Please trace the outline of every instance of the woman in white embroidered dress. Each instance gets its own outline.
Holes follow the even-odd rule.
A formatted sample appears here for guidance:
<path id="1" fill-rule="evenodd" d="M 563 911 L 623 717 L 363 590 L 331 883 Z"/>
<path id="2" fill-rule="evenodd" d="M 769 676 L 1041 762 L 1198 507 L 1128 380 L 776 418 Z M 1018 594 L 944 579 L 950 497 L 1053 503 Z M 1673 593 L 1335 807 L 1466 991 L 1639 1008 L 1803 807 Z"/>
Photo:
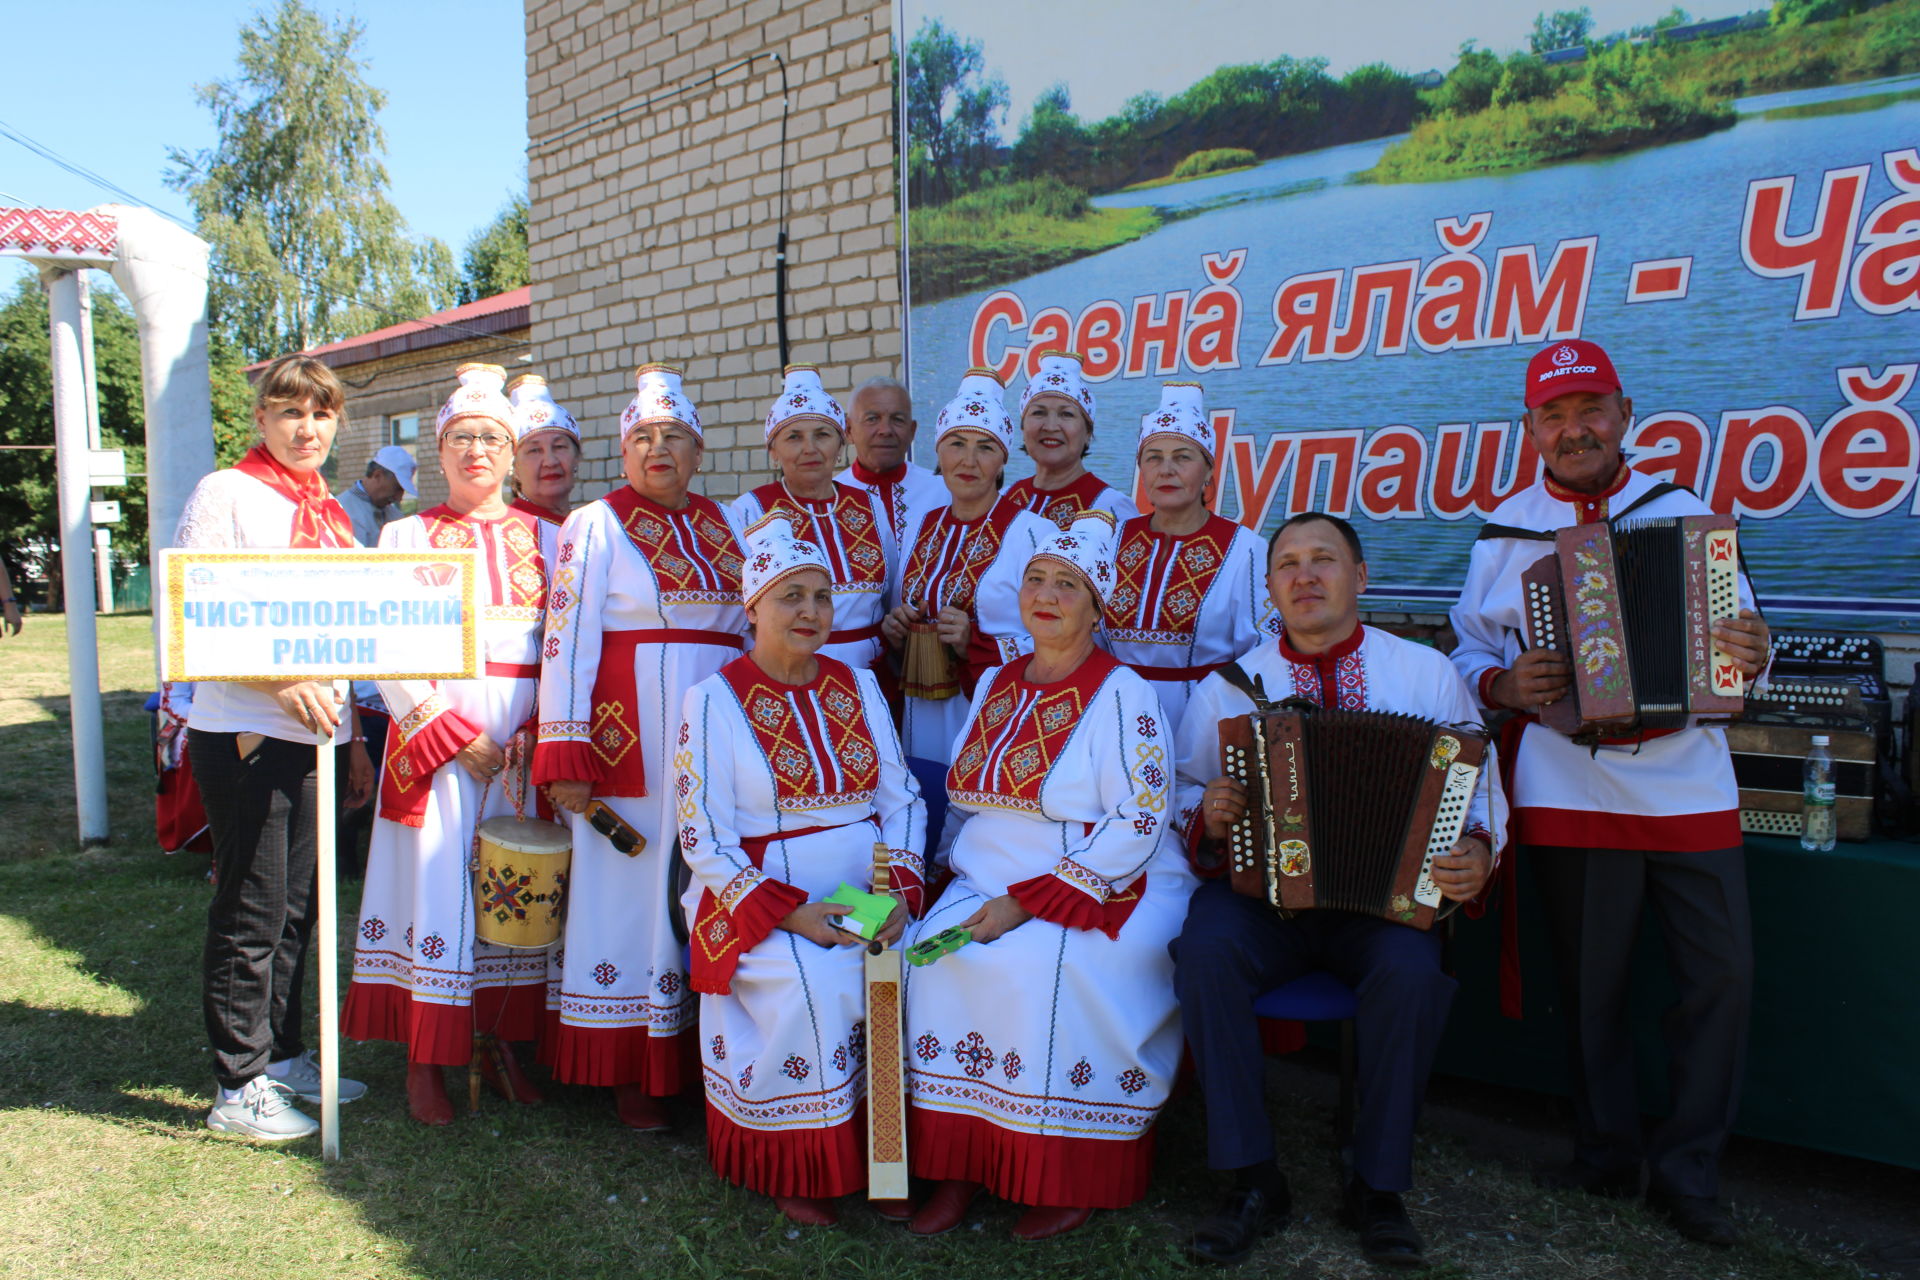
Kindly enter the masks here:
<path id="1" fill-rule="evenodd" d="M 858 940 L 831 923 L 849 909 L 820 901 L 844 884 L 870 890 L 877 843 L 885 846 L 896 907 L 879 937 L 894 942 L 919 899 L 924 810 L 903 759 L 876 676 L 818 653 L 832 627 L 835 596 L 824 552 L 776 527 L 749 537 L 743 593 L 754 636 L 753 649 L 689 691 L 676 766 L 681 850 L 694 876 L 684 901 L 692 928 L 692 982 L 700 996 L 709 1157 L 720 1176 L 774 1198 L 787 1218 L 806 1225 L 831 1225 L 838 1217 L 831 1200 L 865 1187 L 865 980 Z"/>
<path id="2" fill-rule="evenodd" d="M 437 419 L 437 449 L 449 496 L 444 504 L 391 523 L 381 531 L 383 550 L 477 549 L 481 552 L 485 675 L 473 680 L 378 682 L 394 721 L 370 848 L 353 972 L 343 1011 L 344 1034 L 352 1038 L 394 1040 L 407 1046 L 409 1112 L 422 1125 L 449 1125 L 454 1115 L 441 1068 L 473 1059 L 476 1034 L 508 1042 L 535 1040 L 543 1023 L 549 952 L 498 947 L 476 939 L 472 859 L 479 823 L 515 811 L 513 785 L 530 811 L 524 769 L 531 746 L 548 571 L 555 549 L 555 526 L 508 507 L 502 491 L 513 462 L 514 435 L 502 368 L 468 363 Z M 482 1056 L 484 1074 L 502 1096 L 530 1104 L 541 1097 L 509 1051 Z M 510 772 L 504 748 L 525 730 Z"/>
<path id="3" fill-rule="evenodd" d="M 1104 612 L 1103 638 L 1109 651 L 1154 685 L 1171 726 L 1177 727 L 1197 681 L 1279 634 L 1280 624 L 1266 585 L 1264 542 L 1248 528 L 1214 514 L 1207 505 L 1207 490 L 1215 472 L 1215 441 L 1198 382 L 1164 383 L 1159 407 L 1143 417 L 1136 458 L 1152 511 L 1121 526 L 1116 557 L 1116 583 Z"/>
<path id="4" fill-rule="evenodd" d="M 951 810 L 943 846 L 956 877 L 914 932 L 916 941 L 962 926 L 973 941 L 907 976 L 910 1162 L 915 1174 L 941 1183 L 909 1225 L 921 1235 L 952 1230 L 982 1187 L 1028 1208 L 1013 1233 L 1030 1241 L 1077 1229 L 1096 1208 L 1126 1207 L 1144 1194 L 1151 1167 L 1153 1124 L 1177 1074 L 1182 1044 L 1168 943 L 1180 930 L 1193 882 L 1176 840 L 1165 839 L 1172 777 L 1171 733 L 1151 686 L 1092 643 L 1102 598 L 1112 585 L 1111 531 L 1096 513 L 1046 544 L 1025 567 L 1019 602 L 1035 651 L 982 677 L 948 782 Z"/>
<path id="5" fill-rule="evenodd" d="M 1026 511 L 999 491 L 1012 443 L 1012 422 L 1003 405 L 1003 385 L 991 370 L 975 368 L 962 377 L 956 397 L 943 408 L 937 421 L 936 458 L 951 501 L 923 516 L 903 559 L 894 596 L 898 603 L 882 624 L 889 645 L 904 648 L 911 626 L 930 624 L 956 661 L 957 677 L 944 694 L 906 690 L 902 723 L 903 747 L 929 805 L 929 843 L 937 840 L 945 804 L 945 777 L 977 677 L 984 671 L 1016 657 L 1031 647 L 1019 614 L 1018 581 L 1030 554 L 1057 531 L 1047 521 Z"/>
<path id="6" fill-rule="evenodd" d="M 512 480 L 515 496 L 511 507 L 559 527 L 570 513 L 580 451 L 579 427 L 571 414 L 554 400 L 543 377 L 523 373 L 508 384 L 507 391 L 515 415 L 514 426 L 516 438 Z"/>
<path id="7" fill-rule="evenodd" d="M 1086 469 L 1084 459 L 1091 447 L 1096 402 L 1083 376 L 1081 355 L 1052 349 L 1041 354 L 1022 396 L 1020 425 L 1024 449 L 1035 465 L 1035 474 L 1015 482 L 1006 493 L 1011 500 L 1065 530 L 1088 511 L 1108 512 L 1116 526 L 1139 514 L 1131 499 Z"/>
<path id="8" fill-rule="evenodd" d="M 669 910 L 675 887 L 672 751 L 686 691 L 740 653 L 744 644 L 738 543 L 722 509 L 687 488 L 703 455 L 699 416 L 682 390 L 678 369 L 648 364 L 637 373 L 637 393 L 622 415 L 621 458 L 627 484 L 573 512 L 562 531 L 550 588 L 534 775 L 556 805 L 572 813 L 573 859 L 564 945 L 548 997 L 549 1028 L 540 1052 L 561 1082 L 613 1086 L 621 1122 L 643 1131 L 668 1127 L 661 1099 L 679 1093 L 691 1079 L 696 1010 Z M 594 799 L 601 800 L 647 841 L 632 857 L 620 853 L 584 816 Z"/>
<path id="9" fill-rule="evenodd" d="M 736 528 L 746 530 L 772 511 L 784 511 L 799 519 L 803 536 L 820 547 L 829 564 L 835 599 L 835 630 L 828 636 L 821 653 L 856 667 L 869 668 L 883 652 L 881 623 L 886 613 L 898 547 L 880 497 L 866 488 L 835 481 L 834 474 L 844 441 L 846 416 L 841 405 L 825 390 L 815 366 L 794 364 L 785 370 L 782 388 L 765 419 L 767 447 L 781 479 L 743 493 L 730 507 Z"/>

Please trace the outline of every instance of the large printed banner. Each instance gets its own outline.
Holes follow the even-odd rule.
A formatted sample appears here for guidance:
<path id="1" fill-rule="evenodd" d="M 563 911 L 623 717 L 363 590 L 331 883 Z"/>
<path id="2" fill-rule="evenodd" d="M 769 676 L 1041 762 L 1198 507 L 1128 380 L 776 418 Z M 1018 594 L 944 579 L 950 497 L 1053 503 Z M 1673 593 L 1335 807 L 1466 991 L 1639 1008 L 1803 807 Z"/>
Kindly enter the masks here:
<path id="1" fill-rule="evenodd" d="M 158 610 L 164 679 L 171 681 L 243 681 L 360 678 L 467 679 L 482 674 L 483 658 L 478 641 L 479 553 L 471 548 L 445 551 L 315 550 L 234 551 L 169 549 L 161 552 L 162 595 Z"/>
<path id="2" fill-rule="evenodd" d="M 1790 29 L 1733 7 L 1671 30 L 1632 29 L 1642 6 L 1600 4 L 1583 42 L 1531 56 L 1525 17 L 1504 45 L 1465 25 L 1486 15 L 1411 1 L 1328 6 L 1304 24 L 1293 5 L 1216 0 L 1201 21 L 1169 22 L 1165 5 L 1113 0 L 1054 40 L 1038 11 L 992 0 L 902 0 L 910 374 L 921 420 L 928 423 L 969 365 L 992 366 L 1010 381 L 1010 408 L 1041 350 L 1062 346 L 1083 354 L 1099 404 L 1091 468 L 1127 488 L 1138 424 L 1166 379 L 1200 380 L 1219 440 L 1215 509 L 1262 532 L 1303 508 L 1336 512 L 1358 523 L 1373 571 L 1369 603 L 1443 607 L 1455 597 L 1480 520 L 1541 471 L 1520 424 L 1523 367 L 1538 348 L 1578 336 L 1607 346 L 1634 402 L 1627 450 L 1635 466 L 1685 485 L 1744 522 L 1742 549 L 1775 623 L 1879 630 L 1920 624 L 1920 392 L 1920 75 L 1804 87 L 1850 57 L 1826 24 Z M 1379 41 L 1418 54 L 1417 33 L 1454 21 L 1462 30 L 1429 36 L 1433 61 L 1396 70 L 1312 58 Z M 1726 69 L 1765 64 L 1803 87 L 1740 96 Z M 1920 23 L 1920 0 L 1895 0 L 1875 21 Z"/>

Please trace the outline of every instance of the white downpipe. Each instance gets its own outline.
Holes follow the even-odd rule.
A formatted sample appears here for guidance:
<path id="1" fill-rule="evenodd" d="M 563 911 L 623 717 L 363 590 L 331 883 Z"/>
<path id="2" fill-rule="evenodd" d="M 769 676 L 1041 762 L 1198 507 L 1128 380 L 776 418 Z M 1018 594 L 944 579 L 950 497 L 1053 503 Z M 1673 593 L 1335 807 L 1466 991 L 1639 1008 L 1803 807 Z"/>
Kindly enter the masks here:
<path id="1" fill-rule="evenodd" d="M 50 291 L 50 328 L 63 586 L 70 685 L 70 710 L 79 835 L 82 846 L 104 843 L 109 835 L 92 561 L 89 449 L 78 271 L 48 267 L 42 271 Z"/>
<path id="2" fill-rule="evenodd" d="M 206 298 L 209 250 L 208 243 L 147 209 L 111 204 L 95 211 L 116 217 L 119 231 L 117 256 L 109 272 L 129 301 L 139 329 L 146 422 L 146 462 L 154 599 L 160 601 L 158 551 L 171 545 L 179 518 L 195 485 L 214 468 Z"/>

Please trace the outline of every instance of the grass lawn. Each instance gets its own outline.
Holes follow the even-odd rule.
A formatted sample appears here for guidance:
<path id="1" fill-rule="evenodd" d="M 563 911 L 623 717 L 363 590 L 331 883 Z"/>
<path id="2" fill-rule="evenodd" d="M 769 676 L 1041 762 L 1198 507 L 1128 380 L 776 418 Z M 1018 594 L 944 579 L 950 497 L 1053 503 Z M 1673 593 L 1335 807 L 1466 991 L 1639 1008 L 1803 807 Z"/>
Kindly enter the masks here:
<path id="1" fill-rule="evenodd" d="M 1205 1171 L 1198 1098 L 1179 1097 L 1162 1123 L 1159 1169 L 1148 1200 L 1052 1245 L 1016 1246 L 1005 1234 L 1017 1211 L 986 1203 L 952 1236 L 918 1241 L 849 1200 L 839 1231 L 792 1229 L 762 1198 L 720 1185 L 706 1165 L 695 1104 L 683 1104 L 676 1134 L 640 1137 L 618 1128 L 604 1092 L 554 1087 L 545 1106 L 519 1109 L 486 1097 L 481 1114 L 429 1133 L 405 1119 L 402 1051 L 391 1045 L 347 1045 L 344 1068 L 371 1085 L 369 1098 L 343 1110 L 341 1163 L 323 1165 L 313 1140 L 278 1150 L 216 1137 L 201 1126 L 211 1081 L 198 1007 L 198 960 L 207 892 L 200 858 L 161 856 L 141 820 L 145 727 L 135 715 L 115 715 L 108 726 L 116 779 L 115 844 L 75 851 L 59 703 L 58 619 L 33 617 L 23 644 L 0 642 L 12 679 L 0 713 L 0 810 L 42 844 L 0 860 L 0 1234 L 0 1276 L 228 1280 L 233 1276 L 454 1278 L 706 1276 L 1151 1277 L 1194 1274 L 1177 1252 L 1188 1223 L 1212 1208 L 1217 1186 Z M 1762 1280 L 1861 1275 L 1851 1264 L 1748 1216 L 1748 1242 L 1728 1253 L 1682 1243 L 1637 1207 L 1534 1191 L 1521 1170 L 1478 1162 L 1452 1141 L 1422 1141 L 1411 1212 L 1430 1242 L 1435 1277 L 1541 1278 L 1735 1277 Z M 1373 1276 L 1337 1223 L 1325 1103 L 1276 1093 L 1270 1103 L 1296 1193 L 1296 1224 L 1234 1275 L 1296 1278 Z M 110 620 L 104 629 L 108 685 L 137 690 L 145 680 L 145 620 Z M 357 885 L 343 895 L 342 947 L 350 935 Z"/>

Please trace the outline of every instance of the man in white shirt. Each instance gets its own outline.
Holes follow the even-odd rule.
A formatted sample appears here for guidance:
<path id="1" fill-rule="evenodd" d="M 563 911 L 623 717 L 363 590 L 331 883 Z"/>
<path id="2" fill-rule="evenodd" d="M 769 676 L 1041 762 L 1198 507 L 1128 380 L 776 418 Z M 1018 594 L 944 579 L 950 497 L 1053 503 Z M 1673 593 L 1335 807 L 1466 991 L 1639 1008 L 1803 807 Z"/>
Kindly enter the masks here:
<path id="1" fill-rule="evenodd" d="M 876 376 L 861 385 L 853 396 L 847 422 L 847 436 L 855 451 L 855 462 L 836 477 L 838 482 L 865 489 L 880 497 L 902 555 L 924 512 L 948 503 L 947 489 L 935 473 L 910 461 L 911 447 L 917 427 L 907 389 L 894 379 Z"/>
<path id="2" fill-rule="evenodd" d="M 378 546 L 380 529 L 403 514 L 399 505 L 402 497 L 418 497 L 415 485 L 416 463 L 412 455 L 402 446 L 388 445 L 379 450 L 368 464 L 364 477 L 335 497 L 351 520 L 355 541 L 364 547 Z"/>

